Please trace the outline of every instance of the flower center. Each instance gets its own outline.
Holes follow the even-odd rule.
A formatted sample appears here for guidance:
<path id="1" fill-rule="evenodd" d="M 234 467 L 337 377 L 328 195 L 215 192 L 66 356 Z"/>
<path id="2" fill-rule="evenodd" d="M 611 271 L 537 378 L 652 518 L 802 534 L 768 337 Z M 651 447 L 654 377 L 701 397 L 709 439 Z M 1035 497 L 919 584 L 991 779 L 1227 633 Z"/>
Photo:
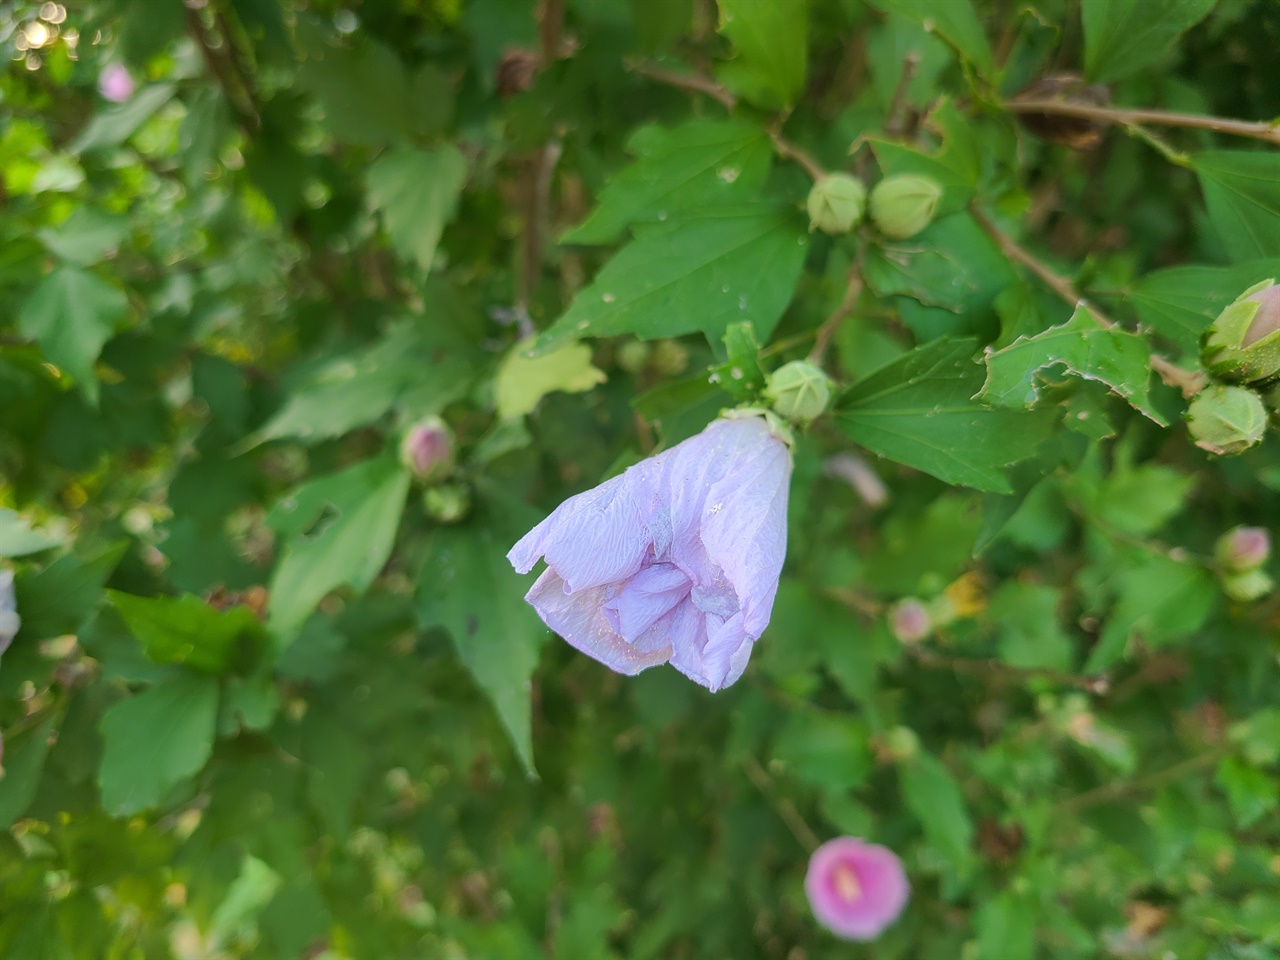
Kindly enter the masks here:
<path id="1" fill-rule="evenodd" d="M 862 890 L 856 874 L 852 866 L 846 863 L 842 863 L 835 866 L 832 873 L 832 882 L 838 896 L 847 903 L 853 903 L 862 897 Z"/>

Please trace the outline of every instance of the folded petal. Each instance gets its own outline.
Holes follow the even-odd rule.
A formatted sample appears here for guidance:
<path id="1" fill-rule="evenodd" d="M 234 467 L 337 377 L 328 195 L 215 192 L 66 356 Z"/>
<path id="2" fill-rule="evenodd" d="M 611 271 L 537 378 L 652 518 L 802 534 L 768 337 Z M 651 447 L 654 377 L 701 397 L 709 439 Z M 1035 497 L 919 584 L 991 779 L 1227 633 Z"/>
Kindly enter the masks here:
<path id="1" fill-rule="evenodd" d="M 671 646 L 667 637 L 670 614 L 656 622 L 630 644 L 613 628 L 605 614 L 604 607 L 617 593 L 616 586 L 608 585 L 566 593 L 564 581 L 553 567 L 548 567 L 534 584 L 525 598 L 536 610 L 547 626 L 576 648 L 618 672 L 633 675 L 648 667 L 667 662 L 671 655 Z"/>
<path id="2" fill-rule="evenodd" d="M 689 594 L 690 581 L 677 566 L 666 563 L 656 563 L 643 569 L 621 586 L 615 597 L 604 605 L 604 613 L 616 631 L 630 642 L 634 642 Z"/>

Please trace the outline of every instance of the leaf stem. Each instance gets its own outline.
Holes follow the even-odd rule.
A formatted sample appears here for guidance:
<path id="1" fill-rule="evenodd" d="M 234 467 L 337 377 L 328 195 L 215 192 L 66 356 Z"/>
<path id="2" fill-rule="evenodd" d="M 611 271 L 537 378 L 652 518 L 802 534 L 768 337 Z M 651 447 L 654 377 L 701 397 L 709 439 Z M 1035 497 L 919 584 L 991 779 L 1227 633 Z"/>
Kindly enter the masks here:
<path id="1" fill-rule="evenodd" d="M 809 362 L 820 365 L 834 337 L 843 321 L 851 315 L 862 292 L 863 285 L 857 268 L 855 264 L 849 268 L 846 287 L 842 300 L 836 308 L 823 322 L 817 331 L 814 345 L 808 357 Z"/>
<path id="2" fill-rule="evenodd" d="M 1054 115 L 1085 119 L 1131 127 L 1147 124 L 1200 129 L 1262 140 L 1280 145 L 1280 123 L 1264 121 L 1245 121 L 1200 115 L 1152 110 L 1117 108 L 1057 99 L 1016 99 L 1002 103 L 1005 110 L 1014 113 Z"/>

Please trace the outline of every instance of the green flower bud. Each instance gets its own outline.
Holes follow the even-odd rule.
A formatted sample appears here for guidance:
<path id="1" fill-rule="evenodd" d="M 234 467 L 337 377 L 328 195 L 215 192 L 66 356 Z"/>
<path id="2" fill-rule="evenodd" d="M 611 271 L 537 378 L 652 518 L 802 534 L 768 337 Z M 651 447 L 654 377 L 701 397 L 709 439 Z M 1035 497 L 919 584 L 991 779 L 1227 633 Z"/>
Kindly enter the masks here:
<path id="1" fill-rule="evenodd" d="M 467 516 L 471 507 L 471 493 L 466 485 L 458 483 L 449 483 L 427 488 L 423 495 L 423 505 L 428 516 L 444 525 L 458 522 Z"/>
<path id="2" fill-rule="evenodd" d="M 822 370 L 809 361 L 797 360 L 783 365 L 766 378 L 765 395 L 771 402 L 774 411 L 784 418 L 793 422 L 804 424 L 816 418 L 826 410 L 831 398 L 831 381 Z"/>
<path id="3" fill-rule="evenodd" d="M 916 175 L 899 175 L 884 178 L 871 190 L 869 205 L 871 218 L 882 234 L 893 239 L 906 239 L 920 232 L 932 221 L 943 193 L 943 187 L 932 178 Z"/>
<path id="4" fill-rule="evenodd" d="M 1202 342 L 1202 360 L 1209 371 L 1216 377 L 1242 383 L 1258 383 L 1274 380 L 1280 373 L 1280 285 L 1273 279 L 1268 279 L 1248 289 L 1224 309 L 1205 333 Z"/>
<path id="5" fill-rule="evenodd" d="M 912 760 L 918 755 L 920 747 L 919 738 L 913 730 L 907 727 L 898 725 L 889 729 L 879 738 L 877 753 L 881 759 L 887 762 L 902 762 Z"/>
<path id="6" fill-rule="evenodd" d="M 649 363 L 652 349 L 648 343 L 636 340 L 630 340 L 620 345 L 616 351 L 615 358 L 617 365 L 623 370 L 633 375 L 639 375 Z"/>
<path id="7" fill-rule="evenodd" d="M 1246 388 L 1222 385 L 1213 385 L 1200 392 L 1191 402 L 1185 415 L 1190 433 L 1196 445 L 1212 453 L 1222 456 L 1237 455 L 1262 441 L 1268 422 L 1268 412 L 1258 394 Z"/>
<path id="8" fill-rule="evenodd" d="M 825 176 L 814 184 L 807 198 L 807 209 L 811 222 L 811 229 L 816 228 L 833 235 L 848 233 L 863 218 L 866 200 L 866 191 L 862 182 L 849 174 L 837 173 Z"/>
<path id="9" fill-rule="evenodd" d="M 689 356 L 688 348 L 678 340 L 659 340 L 653 347 L 653 362 L 656 372 L 664 376 L 677 376 L 685 372 L 688 366 Z"/>
<path id="10" fill-rule="evenodd" d="M 1259 568 L 1240 573 L 1233 573 L 1222 577 L 1222 585 L 1225 593 L 1232 599 L 1238 602 L 1252 602 L 1270 594 L 1275 585 L 1271 577 L 1263 570 Z"/>

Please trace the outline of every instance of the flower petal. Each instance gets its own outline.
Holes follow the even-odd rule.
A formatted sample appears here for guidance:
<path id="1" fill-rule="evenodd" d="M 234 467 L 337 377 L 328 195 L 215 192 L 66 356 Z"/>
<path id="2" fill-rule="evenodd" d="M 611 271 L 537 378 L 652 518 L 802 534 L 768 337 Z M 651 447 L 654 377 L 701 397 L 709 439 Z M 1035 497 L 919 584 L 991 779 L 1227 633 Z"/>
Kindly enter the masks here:
<path id="1" fill-rule="evenodd" d="M 643 569 L 624 584 L 615 597 L 604 605 L 604 611 L 616 631 L 630 642 L 634 642 L 658 620 L 670 612 L 689 594 L 690 581 L 677 566 L 666 563 L 657 563 Z"/>
<path id="2" fill-rule="evenodd" d="M 671 645 L 667 638 L 669 614 L 655 623 L 632 643 L 628 643 L 610 624 L 604 612 L 604 605 L 616 595 L 616 587 L 609 585 L 566 593 L 564 581 L 553 567 L 548 567 L 534 584 L 525 598 L 536 610 L 547 626 L 576 648 L 618 672 L 633 675 L 648 667 L 667 662 L 671 655 Z"/>

